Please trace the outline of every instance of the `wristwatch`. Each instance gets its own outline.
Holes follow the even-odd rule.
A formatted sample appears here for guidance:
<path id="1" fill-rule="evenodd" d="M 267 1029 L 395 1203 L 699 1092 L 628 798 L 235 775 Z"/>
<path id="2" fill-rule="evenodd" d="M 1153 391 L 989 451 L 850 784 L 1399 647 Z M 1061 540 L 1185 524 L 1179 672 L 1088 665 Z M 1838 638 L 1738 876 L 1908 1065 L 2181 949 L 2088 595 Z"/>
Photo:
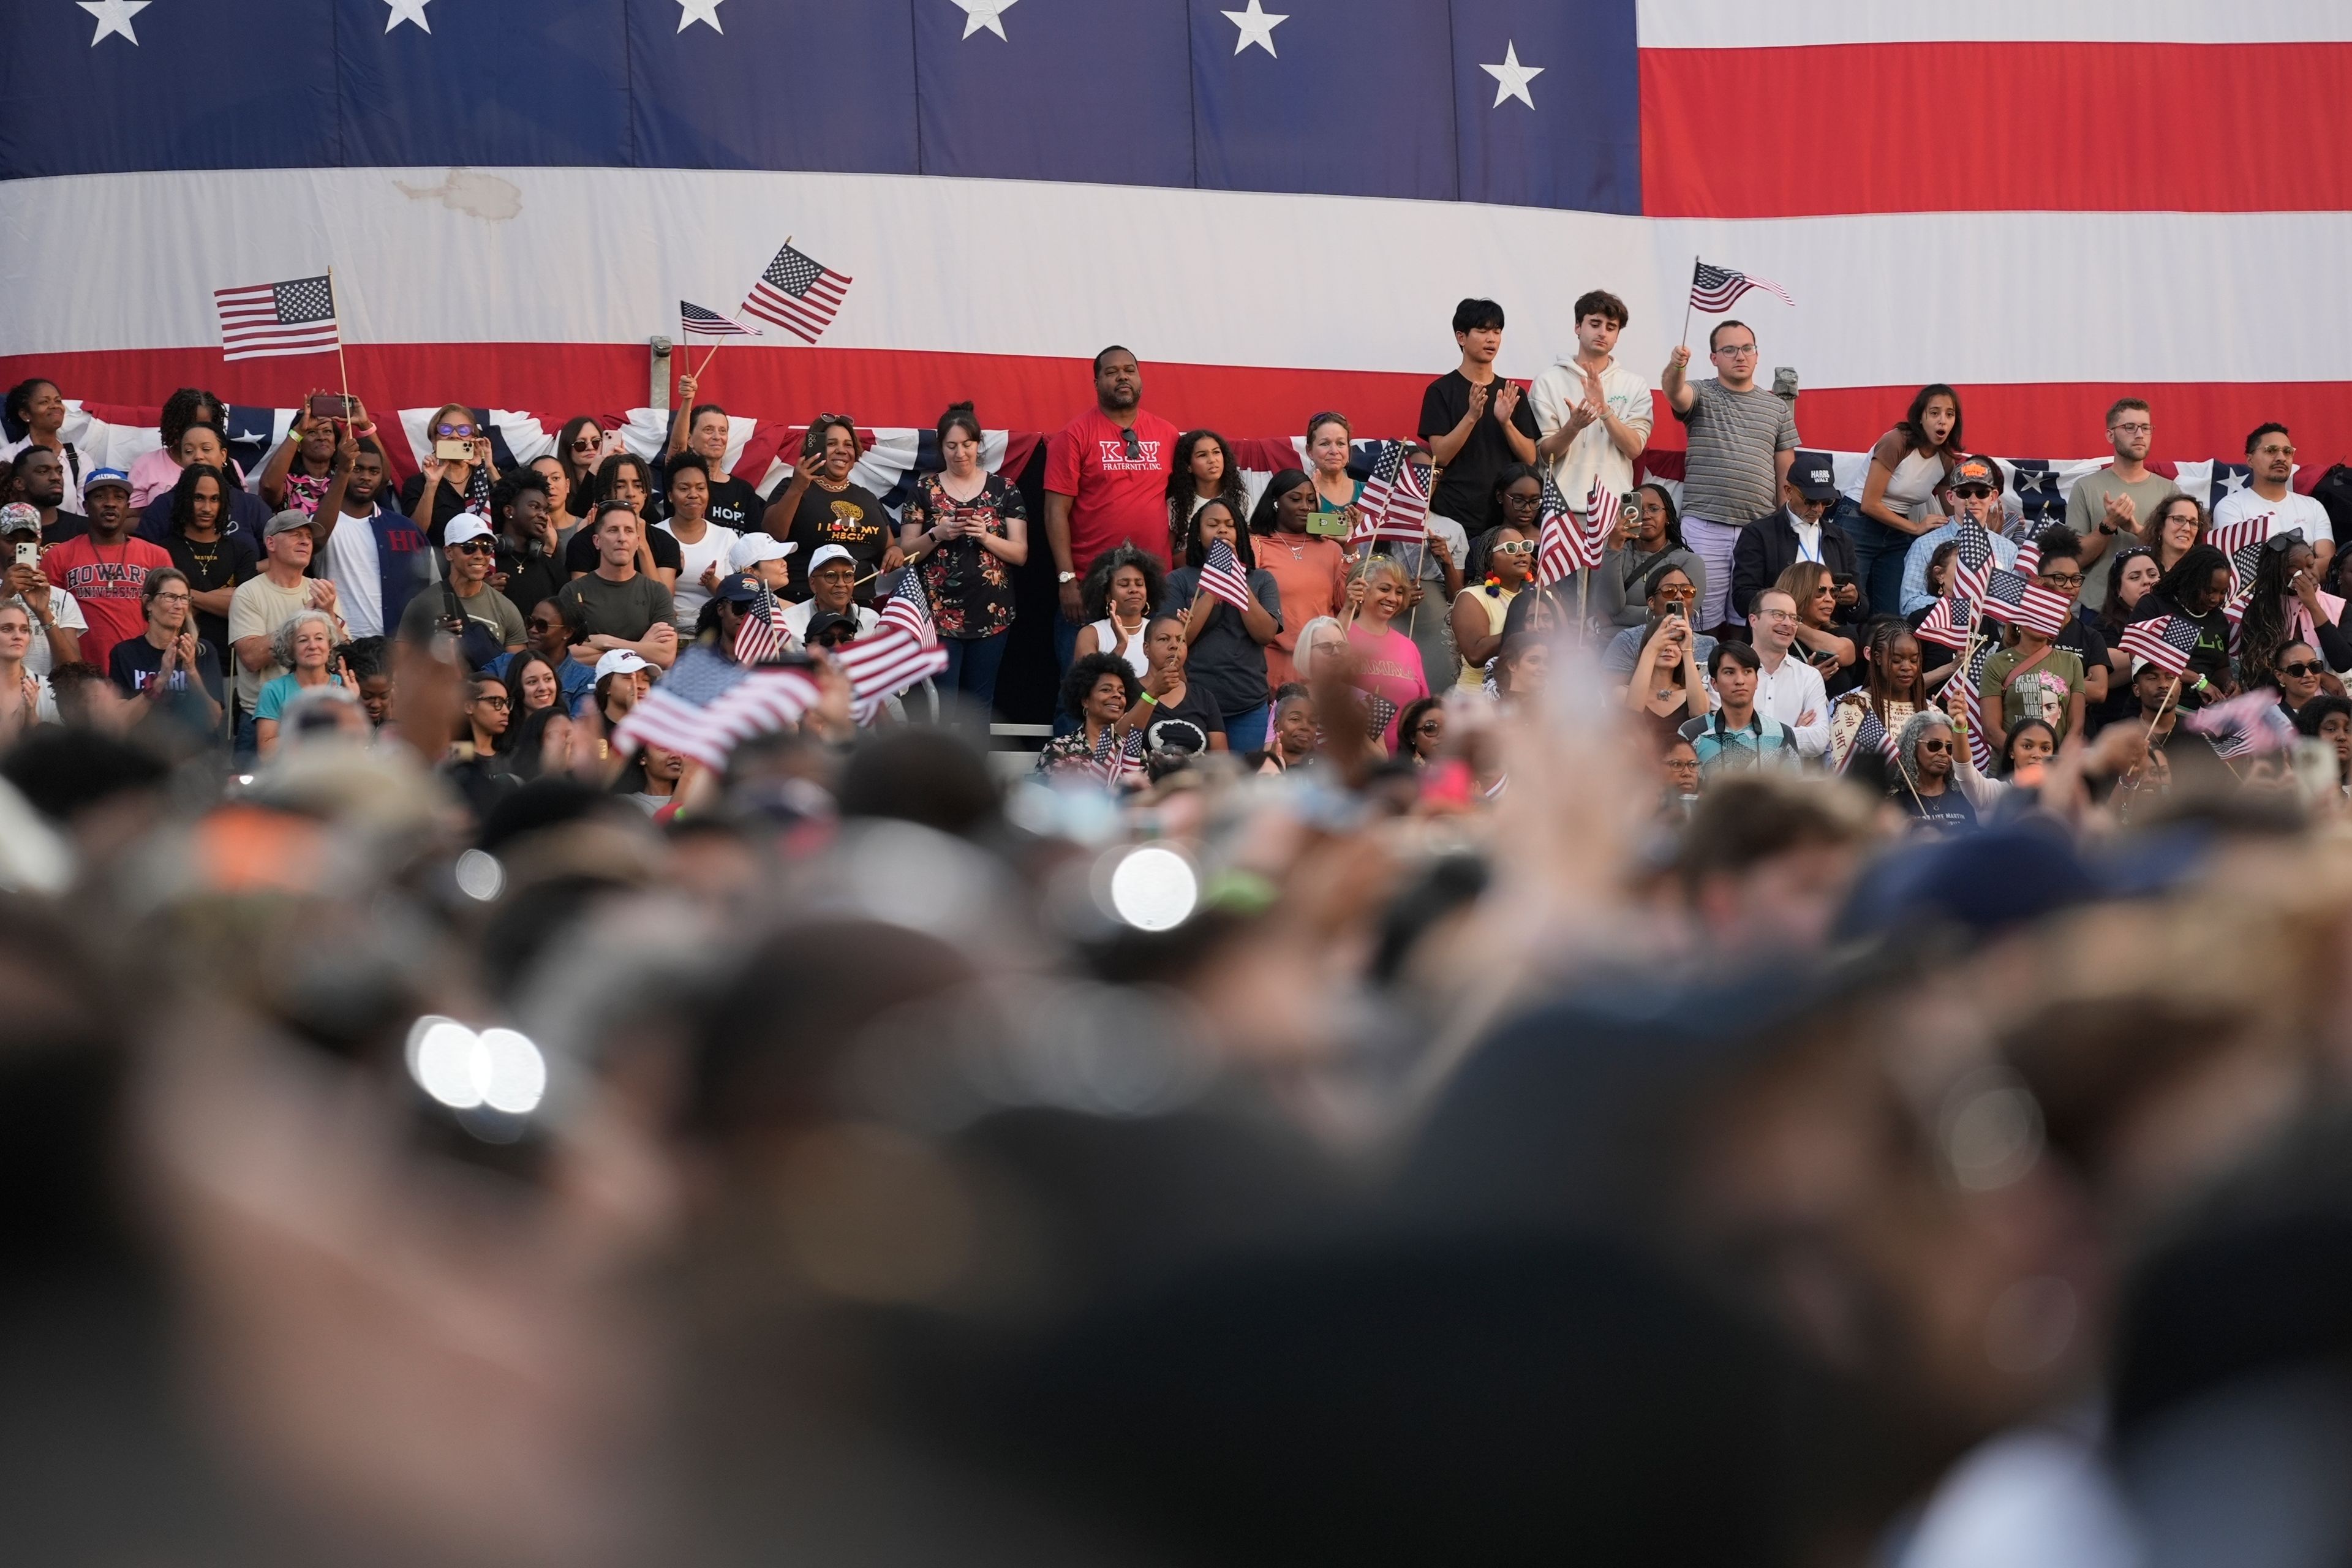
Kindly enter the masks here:
<path id="1" fill-rule="evenodd" d="M 2103 518 L 2097 524 L 2098 531 L 2103 534 L 2112 536 L 2117 533 L 2119 530 L 2108 521 Z"/>
<path id="2" fill-rule="evenodd" d="M 1076 581 L 1078 574 L 1073 571 L 1065 570 L 1057 573 L 1057 584 L 1066 584 Z"/>

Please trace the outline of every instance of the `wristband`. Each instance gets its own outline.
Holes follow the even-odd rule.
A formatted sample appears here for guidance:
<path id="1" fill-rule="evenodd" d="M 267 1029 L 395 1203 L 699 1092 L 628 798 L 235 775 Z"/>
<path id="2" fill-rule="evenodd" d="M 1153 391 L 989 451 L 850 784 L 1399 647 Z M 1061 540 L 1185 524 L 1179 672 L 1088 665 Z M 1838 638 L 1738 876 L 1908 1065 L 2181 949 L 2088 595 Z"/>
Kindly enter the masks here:
<path id="1" fill-rule="evenodd" d="M 1154 707 L 1158 706 L 1156 697 L 1146 691 L 1139 694 L 1139 700 L 1141 704 Z"/>

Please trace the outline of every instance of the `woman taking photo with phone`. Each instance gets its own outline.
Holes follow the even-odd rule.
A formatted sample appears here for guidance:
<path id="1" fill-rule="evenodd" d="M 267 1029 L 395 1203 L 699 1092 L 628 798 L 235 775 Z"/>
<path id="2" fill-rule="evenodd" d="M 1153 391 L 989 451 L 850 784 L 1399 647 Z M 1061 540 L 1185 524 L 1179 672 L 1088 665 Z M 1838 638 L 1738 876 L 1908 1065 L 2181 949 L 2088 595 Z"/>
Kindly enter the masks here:
<path id="1" fill-rule="evenodd" d="M 1303 469 L 1288 468 L 1275 474 L 1252 517 L 1251 527 L 1258 565 L 1274 578 L 1284 610 L 1285 626 L 1265 648 L 1269 694 L 1299 679 L 1294 657 L 1297 635 L 1289 628 L 1337 612 L 1346 599 L 1347 553 L 1339 541 L 1310 531 L 1310 523 L 1318 517 L 1318 486 Z"/>
<path id="2" fill-rule="evenodd" d="M 1715 641 L 1695 632 L 1689 621 L 1691 582 L 1677 565 L 1658 567 L 1649 584 L 1648 601 L 1662 607 L 1646 626 L 1628 629 L 1643 637 L 1623 693 L 1624 707 L 1636 715 L 1655 743 L 1664 747 L 1690 720 L 1704 720 L 1711 710 L 1712 700 L 1702 662 L 1701 643 L 1711 652 Z"/>
<path id="3" fill-rule="evenodd" d="M 490 512 L 490 489 L 497 478 L 488 437 L 467 406 L 453 404 L 438 408 L 426 427 L 431 449 L 420 465 L 420 471 L 404 484 L 401 493 L 402 510 L 426 536 L 434 552 L 440 551 L 446 524 L 462 510 L 476 510 L 487 519 Z"/>
<path id="4" fill-rule="evenodd" d="M 983 434 L 971 403 L 957 403 L 943 413 L 934 430 L 945 467 L 941 472 L 922 476 L 901 512 L 899 544 L 908 560 L 918 564 L 948 665 L 937 680 L 940 691 L 962 695 L 984 711 L 992 708 L 996 682 L 1015 607 L 1012 571 L 1028 560 L 1025 506 L 1017 486 L 982 465 Z"/>

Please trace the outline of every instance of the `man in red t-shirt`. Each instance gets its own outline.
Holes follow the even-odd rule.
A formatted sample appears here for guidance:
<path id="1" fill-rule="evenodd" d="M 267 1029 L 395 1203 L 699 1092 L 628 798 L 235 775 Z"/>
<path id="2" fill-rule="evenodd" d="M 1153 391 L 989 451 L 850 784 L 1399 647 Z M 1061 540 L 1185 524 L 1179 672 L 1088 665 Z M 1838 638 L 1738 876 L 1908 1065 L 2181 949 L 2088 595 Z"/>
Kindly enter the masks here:
<path id="1" fill-rule="evenodd" d="M 1045 476 L 1045 532 L 1058 575 L 1061 616 L 1056 630 L 1062 664 L 1068 665 L 1082 616 L 1080 582 L 1097 555 L 1129 542 L 1158 558 L 1168 533 L 1166 489 L 1179 432 L 1171 423 L 1141 411 L 1140 367 L 1131 351 L 1115 346 L 1103 350 L 1093 362 L 1097 404 L 1049 438 Z"/>
<path id="2" fill-rule="evenodd" d="M 79 659 L 106 670 L 115 644 L 144 634 L 142 591 L 149 572 L 171 567 L 171 557 L 162 547 L 132 535 L 131 486 L 126 473 L 105 468 L 92 471 L 82 482 L 89 531 L 47 549 L 40 565 L 48 581 L 72 594 L 89 624 L 79 639 Z"/>

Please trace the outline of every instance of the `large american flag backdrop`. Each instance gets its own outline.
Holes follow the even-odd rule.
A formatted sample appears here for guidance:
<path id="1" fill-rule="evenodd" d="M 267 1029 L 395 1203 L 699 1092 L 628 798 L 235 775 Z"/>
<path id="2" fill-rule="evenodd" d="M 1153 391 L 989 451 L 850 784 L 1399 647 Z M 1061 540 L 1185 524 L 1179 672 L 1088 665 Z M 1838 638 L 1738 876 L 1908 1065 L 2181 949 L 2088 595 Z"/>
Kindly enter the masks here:
<path id="1" fill-rule="evenodd" d="M 332 378 L 329 359 L 222 363 L 212 290 L 242 280 L 334 271 L 353 387 L 377 407 L 631 408 L 645 401 L 647 337 L 674 331 L 679 298 L 738 301 L 785 237 L 857 284 L 817 345 L 780 335 L 726 347 L 708 395 L 779 421 L 845 407 L 865 426 L 928 426 L 950 398 L 973 397 L 992 428 L 1054 429 L 1089 400 L 1086 359 L 1114 340 L 1143 356 L 1150 407 L 1240 437 L 1285 437 L 1330 405 L 1371 435 L 1410 430 L 1425 379 L 1454 363 L 1447 317 L 1463 294 L 1496 296 L 1511 313 L 1501 368 L 1525 380 L 1572 346 L 1572 300 L 1600 285 L 1631 303 L 1622 358 L 1654 380 L 1676 333 L 1695 256 L 1777 279 L 1797 301 L 1742 300 L 1771 367 L 1798 368 L 1808 445 L 1864 451 L 1927 380 L 1960 384 L 1973 446 L 2072 458 L 2099 452 L 2105 405 L 2127 388 L 2158 398 L 2159 457 L 2234 455 L 2257 419 L 2287 419 L 2308 457 L 2342 448 L 2352 300 L 2336 274 L 2352 247 L 2352 146 L 2336 121 L 2352 91 L 2352 5 L 2331 0 L 5 0 L 0 107 L 0 375 L 51 374 L 71 396 L 150 406 L 183 383 L 273 408 Z"/>

